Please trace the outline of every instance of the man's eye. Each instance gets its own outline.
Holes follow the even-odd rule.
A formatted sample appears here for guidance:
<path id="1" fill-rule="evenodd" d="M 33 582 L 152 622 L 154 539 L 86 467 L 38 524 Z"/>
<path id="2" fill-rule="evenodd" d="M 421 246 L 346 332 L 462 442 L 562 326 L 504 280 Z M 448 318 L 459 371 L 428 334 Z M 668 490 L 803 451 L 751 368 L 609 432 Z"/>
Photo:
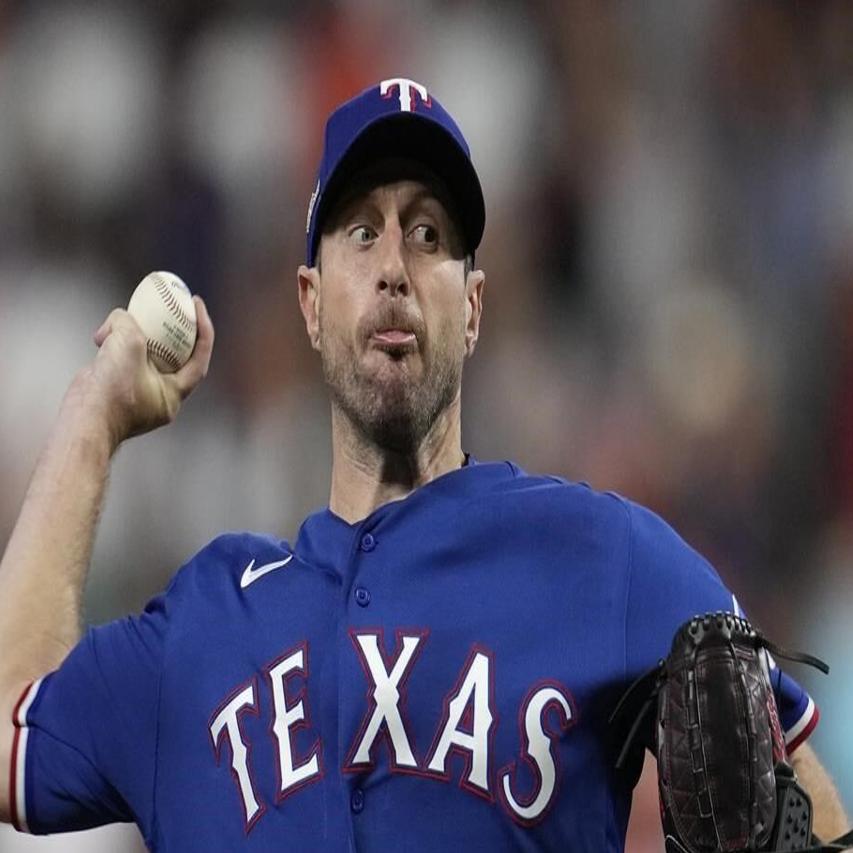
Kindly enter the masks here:
<path id="1" fill-rule="evenodd" d="M 374 230 L 367 226 L 357 226 L 351 230 L 350 237 L 353 242 L 357 244 L 366 244 L 372 241 L 376 235 Z"/>
<path id="2" fill-rule="evenodd" d="M 427 245 L 435 245 L 438 241 L 438 233 L 436 228 L 431 225 L 426 224 L 422 224 L 415 227 L 411 233 L 415 242 Z"/>

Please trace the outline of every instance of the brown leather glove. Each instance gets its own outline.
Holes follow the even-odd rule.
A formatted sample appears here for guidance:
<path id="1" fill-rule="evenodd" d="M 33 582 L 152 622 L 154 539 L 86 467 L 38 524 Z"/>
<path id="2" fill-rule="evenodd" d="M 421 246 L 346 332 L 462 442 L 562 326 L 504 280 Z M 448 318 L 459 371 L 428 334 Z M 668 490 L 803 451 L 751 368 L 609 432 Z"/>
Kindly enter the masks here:
<path id="1" fill-rule="evenodd" d="M 652 708 L 657 710 L 652 747 L 657 755 L 662 817 L 667 853 L 747 853 L 751 851 L 810 851 L 847 849 L 848 836 L 824 847 L 811 836 L 812 810 L 808 794 L 800 787 L 787 755 L 770 680 L 767 648 L 778 656 L 808 663 L 828 673 L 827 665 L 813 656 L 782 651 L 757 632 L 747 620 L 730 613 L 717 612 L 695 617 L 678 628 L 669 655 L 652 671 L 639 679 L 621 699 L 610 720 L 617 724 L 628 713 L 635 718 L 616 764 L 621 767 Z M 637 713 L 637 700 L 644 702 Z"/>
<path id="2" fill-rule="evenodd" d="M 811 843 L 811 804 L 788 763 L 769 675 L 767 656 L 760 637 L 746 620 L 732 614 L 717 613 L 691 619 L 676 632 L 670 653 L 664 664 L 657 706 L 657 746 L 659 781 L 665 836 L 690 853 L 714 853 L 718 851 L 803 850 Z M 781 846 L 771 845 L 779 809 L 784 809 L 787 826 Z M 785 802 L 777 802 L 776 767 L 785 767 Z"/>

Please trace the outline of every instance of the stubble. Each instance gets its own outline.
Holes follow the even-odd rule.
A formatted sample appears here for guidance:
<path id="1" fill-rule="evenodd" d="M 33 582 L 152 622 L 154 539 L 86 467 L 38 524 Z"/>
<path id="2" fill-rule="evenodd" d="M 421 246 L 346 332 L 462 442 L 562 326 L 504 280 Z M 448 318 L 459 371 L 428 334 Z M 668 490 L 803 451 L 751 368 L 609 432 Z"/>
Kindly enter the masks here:
<path id="1" fill-rule="evenodd" d="M 457 397 L 461 382 L 463 355 L 457 339 L 465 334 L 448 323 L 434 341 L 426 341 L 423 326 L 414 317 L 406 319 L 418 338 L 418 354 L 381 352 L 379 369 L 368 371 L 363 365 L 363 347 L 374 329 L 395 325 L 394 310 L 390 309 L 384 315 L 361 323 L 356 334 L 356 345 L 347 345 L 338 337 L 326 332 L 322 310 L 320 314 L 321 356 L 325 382 L 329 388 L 333 403 L 348 419 L 362 439 L 378 448 L 401 454 L 410 454 L 418 449 L 439 417 Z M 421 370 L 414 370 L 416 359 L 421 361 Z"/>

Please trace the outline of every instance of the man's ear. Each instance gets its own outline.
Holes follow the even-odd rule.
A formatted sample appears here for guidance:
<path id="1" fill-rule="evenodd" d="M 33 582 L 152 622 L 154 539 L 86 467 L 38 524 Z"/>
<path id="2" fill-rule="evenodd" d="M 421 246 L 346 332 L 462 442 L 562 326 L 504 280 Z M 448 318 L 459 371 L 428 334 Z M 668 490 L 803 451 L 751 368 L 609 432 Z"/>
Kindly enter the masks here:
<path id="1" fill-rule="evenodd" d="M 466 278 L 466 329 L 465 334 L 466 354 L 469 356 L 473 354 L 479 335 L 479 329 L 483 306 L 483 292 L 485 280 L 485 273 L 481 270 L 476 269 L 469 272 Z"/>
<path id="2" fill-rule="evenodd" d="M 320 274 L 317 267 L 308 267 L 303 264 L 298 267 L 297 273 L 299 302 L 306 326 L 306 330 L 312 347 L 319 351 L 320 334 L 319 325 Z"/>

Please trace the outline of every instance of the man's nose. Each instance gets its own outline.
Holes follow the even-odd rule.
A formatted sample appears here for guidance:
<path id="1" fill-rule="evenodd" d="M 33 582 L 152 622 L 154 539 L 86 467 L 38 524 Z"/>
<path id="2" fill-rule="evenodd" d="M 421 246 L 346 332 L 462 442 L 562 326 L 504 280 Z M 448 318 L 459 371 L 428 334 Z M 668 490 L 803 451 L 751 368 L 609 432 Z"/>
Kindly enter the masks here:
<path id="1" fill-rule="evenodd" d="M 380 260 L 377 279 L 377 288 L 380 292 L 387 291 L 389 296 L 407 296 L 411 288 L 410 280 L 405 258 L 405 237 L 399 223 L 391 223 L 386 226 L 380 242 Z"/>

